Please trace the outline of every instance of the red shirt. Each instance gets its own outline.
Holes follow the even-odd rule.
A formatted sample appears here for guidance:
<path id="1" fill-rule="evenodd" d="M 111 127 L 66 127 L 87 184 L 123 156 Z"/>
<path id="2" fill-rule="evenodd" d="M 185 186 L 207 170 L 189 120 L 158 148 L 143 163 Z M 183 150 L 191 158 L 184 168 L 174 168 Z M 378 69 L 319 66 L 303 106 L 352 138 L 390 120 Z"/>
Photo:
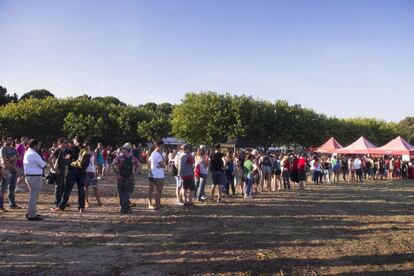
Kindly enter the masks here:
<path id="1" fill-rule="evenodd" d="M 302 171 L 306 171 L 306 163 L 307 163 L 305 158 L 302 157 L 298 159 L 298 170 Z"/>

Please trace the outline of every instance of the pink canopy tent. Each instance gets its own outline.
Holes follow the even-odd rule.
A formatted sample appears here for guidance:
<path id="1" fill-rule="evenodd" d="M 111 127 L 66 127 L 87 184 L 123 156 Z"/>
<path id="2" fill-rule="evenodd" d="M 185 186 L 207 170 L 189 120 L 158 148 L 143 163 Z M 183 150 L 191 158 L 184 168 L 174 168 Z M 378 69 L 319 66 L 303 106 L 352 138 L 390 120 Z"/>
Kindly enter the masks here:
<path id="1" fill-rule="evenodd" d="M 345 154 L 369 154 L 374 152 L 372 151 L 378 147 L 375 145 L 365 138 L 366 137 L 361 136 L 360 138 L 353 143 L 341 149 L 336 150 L 336 153 Z"/>
<path id="2" fill-rule="evenodd" d="M 409 143 L 401 137 L 399 136 L 382 147 L 380 147 L 376 148 L 373 152 L 375 154 L 379 154 L 398 155 L 414 155 L 414 146 Z"/>
<path id="3" fill-rule="evenodd" d="M 342 145 L 333 137 L 332 136 L 329 140 L 315 150 L 315 152 L 322 153 L 335 153 L 337 150 L 342 148 Z"/>

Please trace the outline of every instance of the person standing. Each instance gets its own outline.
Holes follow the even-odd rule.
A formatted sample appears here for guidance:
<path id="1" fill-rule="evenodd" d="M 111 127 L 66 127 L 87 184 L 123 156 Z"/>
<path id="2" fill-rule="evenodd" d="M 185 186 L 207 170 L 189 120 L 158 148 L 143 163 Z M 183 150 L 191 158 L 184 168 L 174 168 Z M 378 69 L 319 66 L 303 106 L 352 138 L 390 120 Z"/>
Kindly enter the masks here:
<path id="1" fill-rule="evenodd" d="M 355 159 L 354 163 L 354 167 L 356 174 L 357 178 L 357 182 L 363 182 L 363 178 L 362 163 L 360 156 L 357 156 Z"/>
<path id="2" fill-rule="evenodd" d="M 290 181 L 290 174 L 291 168 L 289 158 L 286 156 L 285 155 L 282 161 L 283 174 L 282 172 L 283 177 L 284 189 L 287 190 L 291 190 Z"/>
<path id="3" fill-rule="evenodd" d="M 162 155 L 164 148 L 164 142 L 161 140 L 155 142 L 155 146 L 156 146 L 155 150 L 151 153 L 150 160 L 150 167 L 152 179 L 149 183 L 148 200 L 148 205 L 149 209 L 157 210 L 161 210 L 161 198 L 164 185 L 164 181 L 165 175 L 164 171 L 165 167 L 165 160 Z M 155 205 L 151 202 L 154 195 L 154 189 L 155 191 Z"/>
<path id="4" fill-rule="evenodd" d="M 211 155 L 210 160 L 210 164 L 212 172 L 212 178 L 213 184 L 211 190 L 211 199 L 214 200 L 216 187 L 218 186 L 218 195 L 217 202 L 220 202 L 221 200 L 222 193 L 223 187 L 225 180 L 223 154 L 220 150 L 220 144 L 216 144 L 214 153 Z"/>
<path id="5" fill-rule="evenodd" d="M 254 178 L 253 173 L 254 169 L 254 165 L 253 161 L 254 157 L 252 154 L 248 153 L 244 162 L 243 166 L 244 174 L 245 186 L 244 195 L 244 199 L 252 199 L 253 181 Z"/>
<path id="6" fill-rule="evenodd" d="M 178 175 L 182 180 L 183 190 L 183 194 L 184 206 L 190 207 L 194 205 L 193 202 L 195 188 L 194 173 L 194 164 L 195 162 L 190 152 L 190 146 L 187 144 L 182 145 L 183 152 L 180 156 L 180 160 L 178 168 Z"/>
<path id="7" fill-rule="evenodd" d="M 331 159 L 331 164 L 333 175 L 333 183 L 339 183 L 340 171 L 341 165 L 339 161 L 337 156 L 334 154 Z"/>
<path id="8" fill-rule="evenodd" d="M 129 201 L 130 195 L 132 189 L 134 174 L 134 167 L 136 168 L 139 164 L 138 160 L 132 156 L 132 147 L 129 143 L 125 143 L 120 149 L 120 154 L 116 157 L 111 165 L 116 175 L 118 192 L 120 203 L 120 214 L 126 214 L 131 213 Z"/>
<path id="9" fill-rule="evenodd" d="M 20 143 L 17 143 L 16 146 L 16 150 L 20 156 L 21 157 L 17 160 L 16 161 L 16 165 L 19 169 L 20 172 L 19 173 L 17 177 L 15 192 L 24 192 L 25 190 L 19 187 L 19 183 L 21 183 L 24 178 L 23 164 L 23 160 L 29 140 L 28 138 L 23 136 L 20 141 Z"/>
<path id="10" fill-rule="evenodd" d="M 232 150 L 227 153 L 227 155 L 225 158 L 225 172 L 226 180 L 225 189 L 226 195 L 230 195 L 230 188 L 231 186 L 232 194 L 233 195 L 235 195 L 235 163 Z"/>
<path id="11" fill-rule="evenodd" d="M 98 186 L 98 178 L 96 174 L 97 172 L 97 168 L 95 160 L 95 158 L 98 154 L 96 150 L 94 155 L 92 152 L 89 145 L 87 147 L 88 152 L 90 152 L 91 156 L 88 167 L 87 166 L 86 172 L 84 188 L 85 190 L 85 207 L 89 208 L 90 204 L 88 194 L 89 187 L 92 186 L 94 193 L 98 206 L 102 206 Z M 99 168 L 98 170 L 98 175 L 99 173 Z"/>
<path id="12" fill-rule="evenodd" d="M 266 187 L 267 191 L 270 192 L 272 191 L 271 183 L 272 177 L 272 170 L 273 164 L 271 158 L 268 153 L 264 153 L 263 156 L 260 157 L 259 162 L 260 167 L 262 172 L 262 185 L 261 190 L 264 191 L 264 187 Z"/>
<path id="13" fill-rule="evenodd" d="M 55 208 L 60 204 L 62 198 L 65 179 L 66 171 L 66 163 L 65 159 L 67 154 L 67 147 L 68 141 L 65 137 L 60 137 L 57 142 L 57 149 L 53 152 L 48 161 L 51 167 L 52 172 L 54 172 L 56 176 L 55 189 L 54 193 L 55 201 Z"/>
<path id="14" fill-rule="evenodd" d="M 196 171 L 197 171 L 197 166 L 199 166 L 199 174 L 198 176 L 195 172 L 196 188 L 196 197 L 199 201 L 204 200 L 206 199 L 205 194 L 205 189 L 208 173 L 209 160 L 204 148 L 200 148 L 197 152 L 195 160 L 196 167 Z"/>
<path id="15" fill-rule="evenodd" d="M 64 211 L 67 205 L 72 190 L 75 183 L 77 184 L 78 192 L 78 210 L 80 214 L 83 213 L 85 206 L 85 198 L 84 183 L 86 175 L 86 169 L 89 165 L 90 160 L 92 152 L 88 149 L 89 143 L 82 144 L 83 140 L 79 137 L 75 137 L 73 141 L 74 145 L 68 158 L 72 161 L 69 166 L 65 184 L 64 189 L 63 195 L 60 203 L 58 207 L 52 209 L 52 211 Z"/>
<path id="16" fill-rule="evenodd" d="M 3 178 L 1 191 L 0 198 L 0 210 L 4 210 L 4 195 L 7 188 L 8 190 L 8 195 L 9 205 L 10 209 L 21 209 L 21 207 L 16 204 L 15 197 L 15 190 L 17 178 L 18 173 L 20 173 L 20 169 L 16 165 L 16 161 L 21 157 L 13 146 L 13 139 L 11 136 L 7 136 L 4 140 L 4 146 L 0 150 L 1 165 L 3 170 Z"/>
<path id="17" fill-rule="evenodd" d="M 304 184 L 306 181 L 307 175 L 306 177 L 307 169 L 307 161 L 306 156 L 305 154 L 301 154 L 300 158 L 298 160 L 298 174 L 299 188 L 300 190 L 304 190 Z"/>
<path id="18" fill-rule="evenodd" d="M 104 177 L 104 159 L 103 152 L 104 150 L 101 143 L 99 143 L 98 142 L 97 147 L 95 150 L 95 157 L 96 155 L 95 161 L 94 163 L 96 164 L 97 172 L 97 178 L 98 180 Z"/>
<path id="19" fill-rule="evenodd" d="M 38 153 L 40 144 L 38 140 L 32 139 L 29 143 L 29 147 L 25 155 L 23 160 L 25 179 L 30 191 L 29 198 L 27 214 L 27 220 L 32 221 L 39 221 L 44 219 L 41 216 L 37 214 L 37 203 L 39 194 L 41 191 L 43 183 L 43 179 L 44 169 L 47 164 Z"/>

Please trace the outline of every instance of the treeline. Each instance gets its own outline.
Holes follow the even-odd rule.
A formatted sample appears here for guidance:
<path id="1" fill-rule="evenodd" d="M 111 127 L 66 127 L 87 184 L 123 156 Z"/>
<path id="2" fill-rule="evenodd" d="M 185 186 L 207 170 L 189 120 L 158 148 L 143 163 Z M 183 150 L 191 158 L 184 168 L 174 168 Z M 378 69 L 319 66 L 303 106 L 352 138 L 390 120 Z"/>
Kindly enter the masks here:
<path id="1" fill-rule="evenodd" d="M 85 95 L 71 98 L 59 99 L 47 90 L 32 90 L 19 99 L 5 93 L 0 93 L 0 101 L 7 97 L 14 99 L 6 103 L 0 102 L 0 127 L 3 135 L 10 134 L 16 137 L 24 136 L 35 137 L 51 144 L 58 136 L 68 136 L 81 135 L 92 141 L 115 145 L 129 141 L 134 143 L 152 141 L 161 137 L 174 136 L 195 145 L 204 144 L 211 145 L 241 136 L 253 143 L 264 146 L 298 144 L 306 147 L 319 145 L 332 136 L 336 137 L 344 146 L 352 142 L 362 134 L 377 145 L 382 145 L 400 134 L 414 143 L 414 117 L 408 117 L 399 123 L 389 122 L 372 118 L 359 118 L 341 119 L 330 117 L 299 105 L 290 105 L 285 101 L 280 100 L 272 102 L 246 96 L 222 95 L 214 92 L 188 93 L 179 105 L 149 103 L 137 106 L 127 105 L 115 97 L 92 97 Z"/>

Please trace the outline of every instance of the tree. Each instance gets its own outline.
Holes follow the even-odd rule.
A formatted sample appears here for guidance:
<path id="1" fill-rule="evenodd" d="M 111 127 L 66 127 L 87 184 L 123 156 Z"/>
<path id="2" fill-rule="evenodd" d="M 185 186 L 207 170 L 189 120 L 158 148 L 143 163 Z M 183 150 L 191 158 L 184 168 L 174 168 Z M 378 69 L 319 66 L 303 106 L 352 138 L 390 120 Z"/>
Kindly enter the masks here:
<path id="1" fill-rule="evenodd" d="M 8 94 L 6 88 L 2 86 L 0 86 L 0 106 L 3 106 L 11 102 L 16 102 L 18 101 L 18 97 L 16 93 L 15 93 L 12 95 Z"/>
<path id="2" fill-rule="evenodd" d="M 121 105 L 125 106 L 126 104 L 118 99 L 118 98 L 111 96 L 107 96 L 103 97 L 97 97 L 93 98 L 93 100 L 101 102 L 108 105 L 111 104 L 117 105 Z"/>
<path id="3" fill-rule="evenodd" d="M 171 130 L 171 126 L 170 121 L 168 116 L 162 113 L 157 113 L 149 120 L 141 122 L 138 125 L 137 131 L 138 135 L 146 139 L 147 141 L 154 142 L 159 139 L 166 137 L 170 134 Z"/>
<path id="4" fill-rule="evenodd" d="M 31 91 L 24 94 L 22 96 L 20 99 L 21 100 L 25 100 L 31 98 L 41 99 L 45 99 L 48 97 L 55 97 L 52 93 L 45 89 L 37 89 L 35 90 L 31 90 Z"/>
<path id="5" fill-rule="evenodd" d="M 90 115 L 83 116 L 83 114 L 77 115 L 71 112 L 64 119 L 63 129 L 65 133 L 68 137 L 81 136 L 91 141 L 97 141 L 101 139 L 105 131 L 105 126 L 104 121 L 102 117 L 96 118 Z"/>

